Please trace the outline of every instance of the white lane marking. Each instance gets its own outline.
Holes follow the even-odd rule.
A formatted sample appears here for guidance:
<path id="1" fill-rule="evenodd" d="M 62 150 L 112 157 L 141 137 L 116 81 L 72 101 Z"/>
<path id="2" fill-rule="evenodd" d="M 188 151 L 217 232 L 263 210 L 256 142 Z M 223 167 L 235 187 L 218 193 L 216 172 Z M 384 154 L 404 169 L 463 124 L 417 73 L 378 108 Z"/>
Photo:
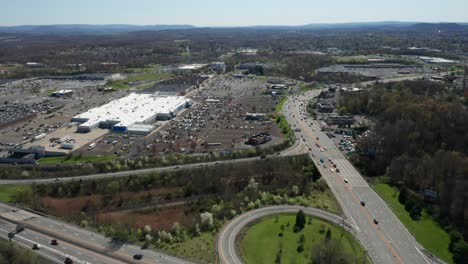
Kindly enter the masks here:
<path id="1" fill-rule="evenodd" d="M 79 260 L 79 259 L 75 257 L 62 252 L 55 249 L 51 248 L 46 245 L 41 245 L 41 249 L 44 249 L 56 254 L 66 257 L 68 257 L 75 261 L 79 263 L 86 264 L 92 264 L 92 263 L 85 261 Z M 33 244 L 36 244 L 36 242 L 26 238 L 19 235 L 15 235 L 15 237 L 16 237 L 23 240 Z M 1 228 L 0 229 L 1 231 L 9 233 L 8 232 L 8 231 Z"/>

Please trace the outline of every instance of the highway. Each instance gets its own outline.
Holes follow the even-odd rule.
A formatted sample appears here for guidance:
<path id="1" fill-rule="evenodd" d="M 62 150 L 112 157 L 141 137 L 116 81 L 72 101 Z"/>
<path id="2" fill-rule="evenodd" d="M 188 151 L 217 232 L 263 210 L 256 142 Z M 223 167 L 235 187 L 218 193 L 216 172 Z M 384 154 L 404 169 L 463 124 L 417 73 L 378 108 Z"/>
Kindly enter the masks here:
<path id="1" fill-rule="evenodd" d="M 284 156 L 304 153 L 304 149 L 310 148 L 309 154 L 313 160 L 335 196 L 344 212 L 347 220 L 340 220 L 347 224 L 366 249 L 367 253 L 374 263 L 395 263 L 422 264 L 435 262 L 421 252 L 425 250 L 412 236 L 379 196 L 372 189 L 358 172 L 333 143 L 320 129 L 316 122 L 306 116 L 305 109 L 308 101 L 319 94 L 321 90 L 313 90 L 301 95 L 291 97 L 284 106 L 283 113 L 291 125 L 302 130 L 296 133 L 299 140 L 290 148 L 280 154 Z M 63 256 L 72 256 L 79 263 L 151 263 L 180 264 L 191 263 L 184 260 L 149 250 L 141 251 L 138 247 L 126 244 L 113 248 L 110 239 L 99 234 L 91 232 L 35 214 L 6 205 L 0 203 L 0 234 L 3 236 L 17 224 L 24 224 L 28 230 L 21 233 L 13 240 L 18 243 L 30 247 L 32 242 L 44 244 L 44 248 L 39 252 L 58 264 L 63 262 Z M 87 180 L 121 177 L 162 171 L 166 170 L 198 168 L 205 166 L 217 166 L 224 163 L 230 164 L 261 159 L 256 157 L 252 158 L 195 164 L 137 170 L 63 178 L 58 181 Z M 228 260 L 224 263 L 242 263 L 229 244 L 239 226 L 232 230 L 221 234 L 220 253 L 221 258 Z M 22 180 L 0 180 L 0 184 L 40 184 L 57 182 L 55 179 L 26 179 Z M 327 168 L 317 163 L 320 158 L 327 160 L 331 158 L 340 170 L 340 174 L 330 170 L 331 165 L 329 161 L 325 162 Z M 62 241 L 64 249 L 60 247 L 51 247 L 46 243 L 53 237 Z M 136 262 L 132 260 L 133 255 L 143 251 L 144 259 Z M 236 222 L 244 223 L 242 216 Z M 365 206 L 361 206 L 361 201 L 365 201 Z M 378 219 L 378 224 L 374 224 L 374 219 Z M 270 209 L 265 209 L 267 214 Z"/>
<path id="2" fill-rule="evenodd" d="M 18 224 L 26 227 L 25 231 L 18 234 L 13 238 L 14 243 L 30 248 L 36 243 L 41 245 L 41 249 L 35 251 L 55 263 L 64 263 L 65 257 L 69 257 L 76 263 L 110 264 L 133 263 L 151 264 L 155 263 L 162 264 L 190 264 L 191 262 L 178 258 L 150 250 L 142 250 L 136 246 L 124 243 L 115 243 L 111 238 L 89 231 L 27 211 L 4 204 L 0 203 L 0 236 L 7 238 L 7 234 L 15 229 Z M 134 260 L 133 256 L 138 253 L 143 254 L 143 260 Z M 60 245 L 54 246 L 50 245 L 51 239 L 57 239 Z"/>
<path id="3" fill-rule="evenodd" d="M 344 212 L 346 217 L 357 229 L 357 235 L 370 257 L 374 263 L 399 263 L 417 264 L 434 263 L 431 259 L 422 253 L 424 249 L 414 238 L 378 195 L 368 184 L 354 167 L 320 128 L 315 120 L 310 119 L 306 112 L 306 106 L 309 100 L 317 96 L 321 90 L 314 90 L 291 98 L 284 104 L 283 113 L 290 124 L 302 130 L 296 134 L 304 139 L 306 146 L 310 147 L 310 155 L 335 196 Z M 328 161 L 330 157 L 340 170 L 340 174 L 331 170 L 332 164 Z M 320 158 L 324 158 L 326 167 L 318 162 Z M 361 201 L 365 201 L 365 206 L 361 206 Z M 374 224 L 374 219 L 378 220 L 378 224 Z"/>
<path id="4" fill-rule="evenodd" d="M 91 264 L 149 263 L 168 264 L 186 264 L 193 263 L 175 257 L 149 250 L 143 250 L 130 244 L 116 245 L 110 238 L 58 221 L 8 205 L 0 203 L 0 236 L 8 240 L 8 233 L 14 230 L 19 225 L 26 226 L 26 230 L 16 235 L 11 241 L 27 248 L 31 248 L 36 243 L 41 245 L 41 249 L 35 252 L 54 263 L 63 263 L 66 257 L 71 258 L 74 263 Z M 206 166 L 218 166 L 222 164 L 231 164 L 262 159 L 258 157 L 250 158 L 197 164 L 189 164 L 177 166 L 144 169 L 132 171 L 128 171 L 63 178 L 57 181 L 55 178 L 47 179 L 0 180 L 0 184 L 42 184 L 72 181 L 124 177 L 131 175 L 140 175 L 167 170 L 198 168 Z M 279 156 L 288 156 L 306 153 L 305 147 L 301 140 L 296 140 L 293 146 L 281 152 Z M 133 256 L 138 252 L 144 255 L 143 260 L 134 260 Z M 49 245 L 52 239 L 59 239 L 59 245 L 55 246 Z"/>
<path id="5" fill-rule="evenodd" d="M 333 223 L 344 227 L 348 231 L 353 234 L 357 231 L 356 227 L 351 223 L 342 217 L 320 209 L 298 206 L 270 206 L 247 212 L 233 219 L 222 228 L 218 236 L 217 247 L 220 260 L 222 263 L 231 264 L 243 264 L 243 262 L 236 252 L 235 241 L 237 236 L 242 229 L 250 223 L 260 218 L 270 215 L 284 213 L 296 213 L 300 210 L 303 210 L 305 214 L 316 216 Z"/>

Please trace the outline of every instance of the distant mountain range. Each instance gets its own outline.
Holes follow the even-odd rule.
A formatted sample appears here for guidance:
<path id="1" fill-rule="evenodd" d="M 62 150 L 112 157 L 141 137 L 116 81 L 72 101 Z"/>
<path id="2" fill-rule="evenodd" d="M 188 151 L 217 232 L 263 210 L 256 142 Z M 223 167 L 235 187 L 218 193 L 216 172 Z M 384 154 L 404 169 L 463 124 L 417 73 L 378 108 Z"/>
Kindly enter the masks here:
<path id="1" fill-rule="evenodd" d="M 141 31 L 183 30 L 188 29 L 201 28 L 191 25 L 138 25 L 116 24 L 102 25 L 80 24 L 58 24 L 56 25 L 33 25 L 11 26 L 0 26 L 0 33 L 46 34 L 110 34 L 130 32 Z M 296 30 L 314 29 L 318 30 L 325 29 L 348 29 L 371 28 L 398 28 L 402 29 L 406 28 L 431 30 L 429 29 L 449 30 L 466 29 L 468 23 L 432 23 L 410 22 L 387 21 L 381 22 L 364 22 L 342 23 L 329 23 L 311 24 L 295 26 L 269 25 L 263 26 L 215 27 L 210 28 L 227 28 L 266 29 L 298 29 Z M 211 27 L 202 27 L 206 29 Z"/>
<path id="2" fill-rule="evenodd" d="M 10 26 L 0 26 L 0 32 L 5 33 L 15 33 L 38 34 L 95 34 L 118 33 L 141 31 L 152 31 L 171 30 L 190 29 L 195 27 L 191 25 L 138 25 L 116 24 L 102 25 L 80 24 L 59 24 L 55 25 L 32 25 Z"/>

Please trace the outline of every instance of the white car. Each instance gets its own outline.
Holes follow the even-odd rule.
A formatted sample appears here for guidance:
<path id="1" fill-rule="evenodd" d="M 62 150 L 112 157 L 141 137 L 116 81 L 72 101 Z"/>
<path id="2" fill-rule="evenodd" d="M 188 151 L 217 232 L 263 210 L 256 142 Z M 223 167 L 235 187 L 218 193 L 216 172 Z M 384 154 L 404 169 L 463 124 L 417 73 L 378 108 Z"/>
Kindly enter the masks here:
<path id="1" fill-rule="evenodd" d="M 334 172 L 334 169 L 332 168 L 329 169 L 331 170 L 329 171 Z"/>
<path id="2" fill-rule="evenodd" d="M 350 181 L 348 179 L 344 179 L 344 182 L 347 183 Z"/>

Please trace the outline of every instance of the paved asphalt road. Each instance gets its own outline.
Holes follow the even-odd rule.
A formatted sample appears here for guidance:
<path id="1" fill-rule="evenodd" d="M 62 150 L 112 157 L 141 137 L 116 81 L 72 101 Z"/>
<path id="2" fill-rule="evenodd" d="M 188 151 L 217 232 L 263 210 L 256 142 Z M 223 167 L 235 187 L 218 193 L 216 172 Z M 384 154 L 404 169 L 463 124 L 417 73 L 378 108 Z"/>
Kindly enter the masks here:
<path id="1" fill-rule="evenodd" d="M 316 122 L 306 117 L 305 108 L 308 100 L 318 95 L 319 89 L 288 100 L 284 107 L 283 112 L 289 123 L 301 129 L 297 134 L 300 139 L 293 147 L 280 155 L 294 155 L 303 151 L 305 145 L 311 148 L 310 154 L 315 163 L 321 157 L 327 159 L 331 157 L 340 169 L 340 173 L 330 171 L 330 165 L 327 161 L 328 169 L 318 165 L 319 170 L 327 182 L 342 208 L 348 220 L 355 229 L 357 236 L 363 244 L 374 263 L 432 263 L 430 259 L 421 253 L 423 249 L 391 211 L 382 199 L 378 196 L 350 163 L 319 128 Z M 39 242 L 46 243 L 51 235 L 61 238 L 77 247 L 91 251 L 97 254 L 80 254 L 96 258 L 93 263 L 121 263 L 116 261 L 123 259 L 127 260 L 140 251 L 137 247 L 129 245 L 123 245 L 118 248 L 102 252 L 103 247 L 109 249 L 110 241 L 106 237 L 74 227 L 70 225 L 37 215 L 14 223 L 25 223 L 33 227 L 35 232 L 23 232 L 14 241 L 27 246 L 37 239 L 35 235 L 40 238 Z M 165 167 L 113 173 L 91 175 L 59 179 L 63 181 L 122 177 L 166 170 L 177 168 L 171 167 Z M 189 262 L 151 251 L 144 250 L 144 259 L 137 263 L 168 263 L 181 264 Z M 70 255 L 77 259 L 84 258 L 77 253 L 85 251 L 74 250 L 55 252 L 46 249 L 41 252 L 51 259 L 63 258 L 64 254 Z M 190 168 L 206 166 L 215 166 L 219 163 L 234 163 L 254 160 L 259 158 L 243 159 L 197 164 L 180 165 L 180 168 Z M 24 216 L 25 212 L 5 205 L 0 204 L 0 215 L 4 218 L 5 214 L 10 217 Z M 55 179 L 42 179 L 38 180 L 1 180 L 0 184 L 18 184 L 51 183 Z M 0 228 L 7 230 L 12 227 L 0 223 Z M 366 207 L 360 206 L 360 201 L 366 201 Z M 374 224 L 373 219 L 379 219 L 379 225 Z M 322 149 L 328 149 L 322 152 L 315 144 L 319 144 Z M 235 253 L 231 252 L 229 256 L 235 258 Z M 112 256 L 112 261 L 108 260 L 106 256 Z M 46 237 L 40 237 L 36 234 L 40 233 Z M 226 263 L 234 263 L 232 258 Z M 343 179 L 348 179 L 349 183 L 345 183 Z M 67 249 L 73 248 L 64 244 Z M 2 235 L 6 232 L 0 230 Z"/>
<path id="2" fill-rule="evenodd" d="M 218 240 L 217 247 L 220 260 L 222 263 L 231 264 L 242 264 L 243 262 L 236 252 L 235 243 L 236 238 L 242 228 L 257 219 L 270 215 L 282 213 L 296 213 L 300 210 L 303 210 L 306 214 L 316 216 L 329 221 L 338 225 L 342 225 L 346 229 L 355 235 L 356 228 L 350 223 L 342 217 L 320 209 L 298 206 L 273 206 L 262 208 L 245 213 L 235 218 L 223 227 L 218 236 Z"/>
<path id="3" fill-rule="evenodd" d="M 35 243 L 41 244 L 41 249 L 36 251 L 41 255 L 55 263 L 63 263 L 65 257 L 69 257 L 73 259 L 74 263 L 113 264 L 128 263 L 157 264 L 190 264 L 191 262 L 150 250 L 142 250 L 137 246 L 126 244 L 121 244 L 114 242 L 109 238 L 99 234 L 85 230 L 80 228 L 7 205 L 0 203 L 0 236 L 7 238 L 7 233 L 13 231 L 18 224 L 26 226 L 26 230 L 13 237 L 14 242 L 29 248 Z M 140 253 L 144 256 L 142 260 L 134 260 L 133 257 L 136 253 Z M 52 239 L 56 239 L 60 242 L 58 246 L 49 245 Z"/>
<path id="4" fill-rule="evenodd" d="M 320 172 L 327 182 L 343 210 L 348 220 L 358 228 L 357 235 L 374 263 L 399 263 L 416 264 L 433 263 L 430 259 L 422 253 L 423 248 L 414 238 L 384 202 L 368 184 L 360 174 L 319 127 L 315 121 L 307 117 L 306 106 L 309 100 L 319 94 L 321 90 L 313 90 L 288 100 L 282 111 L 289 123 L 301 129 L 301 132 L 297 133 L 299 137 L 303 137 L 305 144 L 311 149 L 310 156 L 317 165 L 320 158 L 324 158 L 326 167 L 322 164 L 317 166 Z M 340 174 L 331 170 L 332 164 L 328 161 L 330 157 L 340 170 Z M 361 206 L 360 201 L 365 201 L 365 206 Z M 378 219 L 378 224 L 374 224 L 374 219 Z M 349 183 L 344 183 L 346 178 Z"/>
<path id="5" fill-rule="evenodd" d="M 17 184 L 29 185 L 34 184 L 42 184 L 58 182 L 62 182 L 82 180 L 113 178 L 125 177 L 135 175 L 140 175 L 157 172 L 163 172 L 161 171 L 180 169 L 200 168 L 206 166 L 214 166 L 222 164 L 232 164 L 245 162 L 250 161 L 259 160 L 261 157 L 253 157 L 251 158 L 237 159 L 220 161 L 214 162 L 209 162 L 194 164 L 187 164 L 176 166 L 162 167 L 125 171 L 79 176 L 70 177 L 62 178 L 26 179 L 4 179 L 0 180 L 0 185 Z M 297 140 L 293 145 L 284 151 L 280 152 L 280 156 L 292 156 L 300 154 L 307 153 L 306 149 L 303 144 L 301 140 Z"/>
<path id="6" fill-rule="evenodd" d="M 143 263 L 178 264 L 187 264 L 192 263 L 187 261 L 167 255 L 152 251 L 146 250 L 141 250 L 137 247 L 129 244 L 119 245 L 113 244 L 110 239 L 99 234 L 87 231 L 65 223 L 57 221 L 4 204 L 0 204 L 0 236 L 6 238 L 8 233 L 14 230 L 19 223 L 26 226 L 26 230 L 15 236 L 12 241 L 27 248 L 31 248 L 36 243 L 42 245 L 41 249 L 36 252 L 54 263 L 62 263 L 67 256 L 73 259 L 74 263 L 93 264 Z M 139 175 L 154 172 L 177 169 L 172 165 L 171 167 L 156 168 L 101 174 L 64 178 L 59 181 L 63 182 L 82 179 L 83 180 L 122 177 L 133 175 Z M 218 166 L 218 164 L 230 164 L 261 159 L 258 157 L 252 158 L 195 164 L 180 165 L 178 169 L 208 166 Z M 32 179 L 28 180 L 0 180 L 0 184 L 31 184 L 36 183 L 43 184 L 56 182 L 55 179 Z M 296 155 L 307 152 L 301 140 L 297 140 L 294 145 L 280 153 L 281 156 Z M 141 252 L 144 256 L 142 260 L 138 261 L 132 259 L 133 255 Z M 58 239 L 60 242 L 58 246 L 50 246 L 51 239 Z"/>

